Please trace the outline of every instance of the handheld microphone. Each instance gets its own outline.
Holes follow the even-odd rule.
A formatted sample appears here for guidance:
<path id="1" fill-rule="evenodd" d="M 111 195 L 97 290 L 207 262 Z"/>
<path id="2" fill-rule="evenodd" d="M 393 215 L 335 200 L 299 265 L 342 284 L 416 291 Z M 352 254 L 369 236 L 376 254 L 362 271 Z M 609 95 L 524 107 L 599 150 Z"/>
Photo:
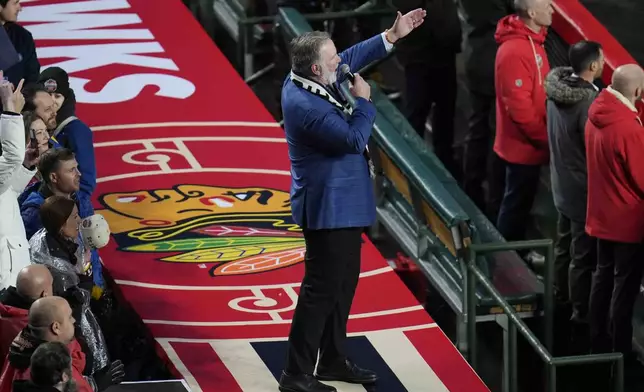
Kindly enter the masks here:
<path id="1" fill-rule="evenodd" d="M 355 77 L 353 73 L 351 72 L 350 67 L 348 64 L 342 64 L 340 68 L 341 73 L 345 76 L 353 83 L 354 83 Z"/>

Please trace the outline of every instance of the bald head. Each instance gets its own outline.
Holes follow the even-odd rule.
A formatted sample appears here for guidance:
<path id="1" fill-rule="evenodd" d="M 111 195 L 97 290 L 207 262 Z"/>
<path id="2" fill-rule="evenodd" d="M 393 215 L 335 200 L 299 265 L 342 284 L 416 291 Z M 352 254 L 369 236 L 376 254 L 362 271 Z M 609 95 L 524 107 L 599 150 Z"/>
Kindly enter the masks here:
<path id="1" fill-rule="evenodd" d="M 554 11 L 552 7 L 552 0 L 514 0 L 514 5 L 515 13 L 525 20 L 529 27 L 533 28 L 540 28 L 550 26 L 552 22 L 552 15 Z"/>
<path id="2" fill-rule="evenodd" d="M 522 11 L 527 13 L 527 11 L 535 6 L 535 3 L 539 0 L 514 0 L 514 7 L 515 11 L 519 12 Z"/>
<path id="3" fill-rule="evenodd" d="M 613 89 L 619 92 L 634 103 L 640 96 L 644 87 L 644 71 L 638 64 L 627 64 L 617 68 L 614 72 L 612 78 L 611 85 Z"/>
<path id="4" fill-rule="evenodd" d="M 74 320 L 70 306 L 64 298 L 53 296 L 39 298 L 30 307 L 28 317 L 28 323 L 31 328 L 39 334 L 41 339 L 48 341 L 59 341 L 67 344 L 73 339 L 74 333 Z"/>
<path id="5" fill-rule="evenodd" d="M 38 264 L 32 264 L 22 269 L 17 276 L 16 287 L 18 293 L 27 298 L 35 300 L 42 297 L 52 295 L 52 290 L 53 278 L 50 272 L 46 266 Z"/>
<path id="6" fill-rule="evenodd" d="M 49 326 L 55 321 L 59 321 L 63 312 L 65 306 L 68 306 L 66 300 L 61 297 L 52 296 L 38 299 L 34 302 L 29 310 L 29 325 L 39 328 Z"/>

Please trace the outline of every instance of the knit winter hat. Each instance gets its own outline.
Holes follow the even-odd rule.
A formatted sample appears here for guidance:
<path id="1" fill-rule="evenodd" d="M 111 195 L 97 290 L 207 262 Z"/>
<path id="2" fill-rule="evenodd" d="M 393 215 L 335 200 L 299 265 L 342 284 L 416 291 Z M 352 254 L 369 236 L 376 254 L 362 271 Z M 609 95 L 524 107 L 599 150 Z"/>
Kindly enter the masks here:
<path id="1" fill-rule="evenodd" d="M 59 67 L 50 67 L 41 72 L 38 82 L 43 85 L 46 90 L 51 93 L 57 93 L 62 94 L 66 99 L 69 95 L 70 89 L 69 80 L 69 76 L 66 71 Z"/>

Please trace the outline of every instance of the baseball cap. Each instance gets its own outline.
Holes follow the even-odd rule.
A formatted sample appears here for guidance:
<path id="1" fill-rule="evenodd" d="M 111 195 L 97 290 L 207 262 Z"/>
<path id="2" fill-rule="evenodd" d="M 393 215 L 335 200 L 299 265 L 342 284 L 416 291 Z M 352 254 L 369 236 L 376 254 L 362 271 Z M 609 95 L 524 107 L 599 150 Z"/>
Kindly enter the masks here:
<path id="1" fill-rule="evenodd" d="M 85 246 L 94 249 L 99 249 L 107 245 L 109 241 L 111 232 L 108 224 L 104 217 L 100 214 L 96 214 L 83 219 L 80 226 L 80 233 Z"/>

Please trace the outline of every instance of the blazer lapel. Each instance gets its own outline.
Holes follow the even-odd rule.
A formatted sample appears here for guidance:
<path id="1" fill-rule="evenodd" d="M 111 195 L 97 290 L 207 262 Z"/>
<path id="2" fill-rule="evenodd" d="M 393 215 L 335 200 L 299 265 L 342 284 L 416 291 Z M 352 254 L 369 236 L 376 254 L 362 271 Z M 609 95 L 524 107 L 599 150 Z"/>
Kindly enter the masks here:
<path id="1" fill-rule="evenodd" d="M 316 82 L 298 75 L 293 72 L 290 75 L 292 81 L 295 85 L 308 91 L 326 100 L 339 109 L 347 116 L 352 114 L 353 110 L 343 97 L 341 92 L 335 85 L 331 85 L 328 89 Z M 363 154 L 368 164 L 369 172 L 371 178 L 375 178 L 375 167 L 369 153 L 368 145 L 367 145 Z M 344 104 L 340 104 L 340 100 L 344 101 Z"/>

